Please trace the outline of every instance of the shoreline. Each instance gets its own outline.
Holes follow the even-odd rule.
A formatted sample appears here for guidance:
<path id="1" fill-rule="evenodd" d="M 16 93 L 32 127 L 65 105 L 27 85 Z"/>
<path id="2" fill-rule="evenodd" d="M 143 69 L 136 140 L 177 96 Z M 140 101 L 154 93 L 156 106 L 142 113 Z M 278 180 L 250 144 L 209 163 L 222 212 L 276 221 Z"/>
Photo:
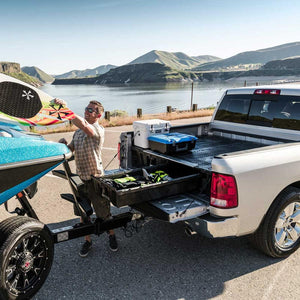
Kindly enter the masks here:
<path id="1" fill-rule="evenodd" d="M 244 81 L 254 83 L 262 81 L 270 81 L 270 84 L 300 84 L 300 76 L 297 76 L 293 75 L 291 76 L 248 76 L 232 78 L 225 80 L 225 82 L 231 82 L 235 83 L 238 82 L 242 82 Z"/>
<path id="2" fill-rule="evenodd" d="M 201 109 L 194 111 L 177 111 L 169 113 L 150 114 L 146 114 L 141 117 L 134 116 L 122 117 L 123 116 L 115 117 L 110 117 L 110 121 L 104 119 L 100 119 L 99 124 L 103 126 L 104 128 L 121 126 L 132 125 L 134 121 L 138 121 L 152 119 L 158 119 L 170 121 L 175 120 L 206 117 L 211 117 L 214 112 L 214 108 L 209 109 Z M 63 123 L 58 125 L 54 128 L 48 127 L 34 127 L 32 131 L 28 128 L 31 132 L 38 133 L 44 135 L 55 133 L 71 132 L 77 130 L 77 127 L 68 123 Z"/>

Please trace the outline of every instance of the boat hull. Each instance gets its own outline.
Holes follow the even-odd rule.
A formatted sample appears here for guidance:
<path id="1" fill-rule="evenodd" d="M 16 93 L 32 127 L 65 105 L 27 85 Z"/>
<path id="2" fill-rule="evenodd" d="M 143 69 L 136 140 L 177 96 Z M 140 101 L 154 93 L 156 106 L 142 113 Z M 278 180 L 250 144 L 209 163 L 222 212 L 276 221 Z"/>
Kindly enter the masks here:
<path id="1" fill-rule="evenodd" d="M 48 162 L 42 161 L 38 163 L 30 165 L 26 165 L 27 162 L 11 168 L 5 169 L 0 170 L 0 205 L 6 201 L 14 196 L 18 193 L 26 188 L 63 162 L 65 158 L 62 155 L 61 157 Z"/>
<path id="2" fill-rule="evenodd" d="M 28 135 L 28 133 L 17 132 L 10 128 L 10 130 L 2 126 L 2 128 L 7 134 L 5 137 L 0 135 L 0 205 L 35 182 L 43 176 L 69 158 L 72 154 L 66 145 L 47 141 L 40 136 Z"/>

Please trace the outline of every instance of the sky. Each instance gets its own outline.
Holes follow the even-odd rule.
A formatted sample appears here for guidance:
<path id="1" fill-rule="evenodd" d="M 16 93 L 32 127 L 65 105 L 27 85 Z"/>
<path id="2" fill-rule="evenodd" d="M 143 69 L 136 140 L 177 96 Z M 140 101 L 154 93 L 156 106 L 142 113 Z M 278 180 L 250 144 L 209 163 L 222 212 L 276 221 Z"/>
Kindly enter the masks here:
<path id="1" fill-rule="evenodd" d="M 82 70 L 108 64 L 121 66 L 152 50 L 158 50 L 172 52 L 183 52 L 190 56 L 211 55 L 223 58 L 227 58 L 242 52 L 256 50 L 293 42 L 300 41 L 300 0 L 253 0 L 249 1 L 233 0 L 48 0 L 0 0 L 0 9 L 1 13 L 0 22 L 0 61 L 7 61 L 20 63 L 21 67 L 28 66 L 35 66 L 50 74 L 61 74 L 75 69 Z"/>

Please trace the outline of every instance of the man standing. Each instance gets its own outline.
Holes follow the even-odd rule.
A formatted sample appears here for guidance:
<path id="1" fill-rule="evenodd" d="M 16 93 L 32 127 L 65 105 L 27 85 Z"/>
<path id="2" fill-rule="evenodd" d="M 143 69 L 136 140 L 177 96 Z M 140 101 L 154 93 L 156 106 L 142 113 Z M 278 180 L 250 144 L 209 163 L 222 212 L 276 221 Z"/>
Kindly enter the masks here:
<path id="1" fill-rule="evenodd" d="M 91 176 L 102 176 L 104 173 L 101 156 L 101 152 L 104 141 L 104 129 L 98 122 L 104 110 L 102 104 L 99 102 L 94 100 L 89 102 L 88 106 L 85 108 L 84 119 L 76 115 L 72 121 L 75 126 L 79 128 L 74 134 L 71 143 L 67 144 L 67 141 L 63 138 L 58 141 L 64 143 L 68 146 L 70 150 L 74 152 L 77 173 L 83 182 L 84 186 L 82 196 L 89 200 L 92 204 L 98 218 L 105 220 L 110 218 L 110 204 L 108 200 L 101 197 L 96 191 Z M 92 246 L 92 241 L 90 236 L 86 236 L 85 241 L 79 253 L 80 257 L 86 257 L 88 254 Z M 109 243 L 111 251 L 118 251 L 118 246 L 117 241 L 113 230 L 109 230 Z M 63 104 L 61 99 L 55 99 L 55 104 Z M 80 215 L 77 213 L 75 209 L 75 214 Z"/>

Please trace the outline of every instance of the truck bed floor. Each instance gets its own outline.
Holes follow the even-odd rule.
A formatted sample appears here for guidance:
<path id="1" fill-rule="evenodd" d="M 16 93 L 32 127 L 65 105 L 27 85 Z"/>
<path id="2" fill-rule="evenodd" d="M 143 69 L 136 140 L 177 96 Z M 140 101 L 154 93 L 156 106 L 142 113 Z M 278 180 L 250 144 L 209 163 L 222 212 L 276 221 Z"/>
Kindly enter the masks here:
<path id="1" fill-rule="evenodd" d="M 193 167 L 201 169 L 201 170 L 211 172 L 211 164 L 213 157 L 217 155 L 250 149 L 266 146 L 259 143 L 248 141 L 235 140 L 227 138 L 211 136 L 201 136 L 197 141 L 194 149 L 187 152 L 170 155 L 156 153 L 149 150 L 145 152 L 151 152 L 152 156 L 153 154 L 181 163 L 186 164 Z"/>

